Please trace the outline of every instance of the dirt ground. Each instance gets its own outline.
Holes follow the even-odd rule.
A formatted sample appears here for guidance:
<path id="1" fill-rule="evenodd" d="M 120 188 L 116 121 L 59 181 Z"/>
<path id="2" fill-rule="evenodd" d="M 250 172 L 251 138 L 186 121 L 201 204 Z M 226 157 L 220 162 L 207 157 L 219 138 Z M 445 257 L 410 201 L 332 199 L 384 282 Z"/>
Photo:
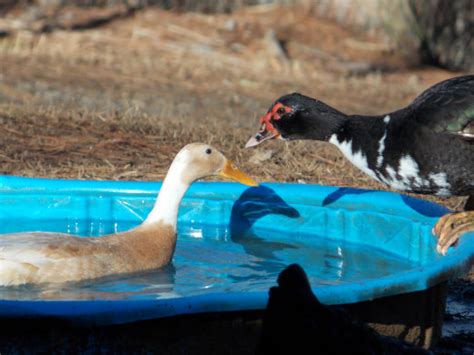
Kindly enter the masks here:
<path id="1" fill-rule="evenodd" d="M 274 100 L 283 94 L 296 91 L 315 97 L 347 113 L 378 114 L 401 108 L 434 83 L 460 74 L 436 68 L 414 65 L 416 58 L 401 54 L 394 45 L 380 36 L 342 27 L 333 22 L 315 17 L 303 8 L 268 5 L 247 8 L 232 14 L 211 15 L 167 12 L 159 9 L 148 9 L 95 28 L 78 30 L 55 29 L 48 32 L 18 29 L 0 39 L 0 173 L 25 176 L 87 179 L 162 180 L 175 153 L 188 142 L 202 141 L 214 144 L 246 171 L 261 181 L 286 181 L 384 189 L 350 164 L 333 146 L 319 142 L 268 142 L 250 151 L 242 148 L 258 127 L 257 120 Z M 449 332 L 437 352 L 474 351 L 474 311 L 454 308 L 446 316 L 472 325 L 459 332 Z M 453 284 L 451 297 L 473 303 L 472 275 Z M 437 201 L 453 208 L 460 207 L 461 197 Z"/>

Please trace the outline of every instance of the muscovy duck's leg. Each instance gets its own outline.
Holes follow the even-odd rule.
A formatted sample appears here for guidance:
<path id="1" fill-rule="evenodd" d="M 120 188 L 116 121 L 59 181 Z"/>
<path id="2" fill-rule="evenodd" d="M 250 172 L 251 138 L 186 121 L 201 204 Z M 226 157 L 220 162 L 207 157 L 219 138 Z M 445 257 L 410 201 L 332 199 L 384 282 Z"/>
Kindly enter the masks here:
<path id="1" fill-rule="evenodd" d="M 439 219 L 434 228 L 433 232 L 438 238 L 437 251 L 442 254 L 446 254 L 450 246 L 454 245 L 463 234 L 470 231 L 474 231 L 474 195 L 470 195 L 465 205 L 465 211 L 452 213 L 445 215 Z"/>

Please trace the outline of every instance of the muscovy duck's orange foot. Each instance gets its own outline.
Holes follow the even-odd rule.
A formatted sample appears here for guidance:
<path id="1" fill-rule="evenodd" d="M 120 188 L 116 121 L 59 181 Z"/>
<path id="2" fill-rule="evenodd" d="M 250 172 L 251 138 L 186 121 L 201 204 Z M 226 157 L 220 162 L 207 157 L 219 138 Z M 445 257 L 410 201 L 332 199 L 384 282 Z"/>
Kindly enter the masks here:
<path id="1" fill-rule="evenodd" d="M 469 231 L 474 231 L 474 211 L 467 211 L 465 212 L 458 212 L 445 215 L 439 219 L 433 229 L 433 234 L 438 237 L 437 251 L 445 256 L 450 246 L 454 245 L 463 234 Z"/>

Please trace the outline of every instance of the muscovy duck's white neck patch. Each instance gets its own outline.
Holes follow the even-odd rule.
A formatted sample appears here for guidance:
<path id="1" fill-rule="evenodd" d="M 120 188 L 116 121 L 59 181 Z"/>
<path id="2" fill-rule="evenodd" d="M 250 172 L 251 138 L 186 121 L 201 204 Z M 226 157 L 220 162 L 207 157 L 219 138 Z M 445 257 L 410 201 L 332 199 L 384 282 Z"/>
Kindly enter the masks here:
<path id="1" fill-rule="evenodd" d="M 387 127 L 382 137 L 379 142 L 378 152 L 377 163 L 377 167 L 380 168 L 383 164 L 384 158 L 383 154 L 385 149 L 385 140 L 387 136 Z M 391 119 L 389 115 L 386 115 L 384 118 L 383 122 L 387 125 L 386 126 L 389 124 L 390 120 Z"/>
<path id="2" fill-rule="evenodd" d="M 374 170 L 370 169 L 368 164 L 367 157 L 360 151 L 354 151 L 352 145 L 352 140 L 339 142 L 335 133 L 330 137 L 329 142 L 337 146 L 349 161 L 357 167 L 376 180 L 381 181 Z M 377 168 L 380 168 L 383 164 L 384 158 L 383 154 L 385 149 L 385 142 L 387 135 L 387 128 L 379 142 L 377 161 Z M 383 120 L 383 121 L 387 126 L 392 118 L 388 115 L 386 115 Z"/>
<path id="3" fill-rule="evenodd" d="M 378 179 L 374 171 L 369 168 L 367 158 L 361 151 L 354 152 L 352 146 L 352 140 L 345 141 L 339 142 L 338 137 L 334 134 L 330 136 L 329 142 L 337 146 L 347 159 L 353 164 L 367 174 L 373 178 Z"/>
<path id="4" fill-rule="evenodd" d="M 424 177 L 421 176 L 419 166 L 415 160 L 409 155 L 405 155 L 400 158 L 396 169 L 388 164 L 384 166 L 384 159 L 385 143 L 387 132 L 385 132 L 379 142 L 376 170 L 370 169 L 368 164 L 367 157 L 360 151 L 353 152 L 353 147 L 352 140 L 349 140 L 340 142 L 335 134 L 330 137 L 329 142 L 337 146 L 347 159 L 353 164 L 374 179 L 392 188 L 404 191 L 430 191 L 437 190 L 436 195 L 449 195 L 451 186 L 447 180 L 447 173 L 431 173 Z M 384 120 L 388 125 L 390 117 L 386 116 Z"/>
<path id="5" fill-rule="evenodd" d="M 385 146 L 385 140 L 387 135 L 387 131 L 386 130 L 384 134 L 382 137 L 379 142 L 378 153 L 377 162 L 377 166 L 379 169 L 382 165 L 384 160 L 383 152 L 384 154 Z"/>

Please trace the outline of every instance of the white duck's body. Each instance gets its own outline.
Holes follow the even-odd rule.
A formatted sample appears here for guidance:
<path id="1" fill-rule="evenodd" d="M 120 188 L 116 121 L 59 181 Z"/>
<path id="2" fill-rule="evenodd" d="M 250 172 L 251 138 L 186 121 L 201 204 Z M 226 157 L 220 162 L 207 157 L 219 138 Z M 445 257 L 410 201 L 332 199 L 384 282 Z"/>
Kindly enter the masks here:
<path id="1" fill-rule="evenodd" d="M 63 234 L 34 232 L 2 235 L 0 242 L 0 286 L 16 285 L 28 283 L 54 283 L 96 278 L 114 274 L 128 273 L 153 269 L 161 267 L 170 262 L 176 245 L 176 232 L 171 226 L 161 223 L 156 223 L 152 225 L 143 225 L 127 232 L 96 238 L 84 238 Z"/>
<path id="2" fill-rule="evenodd" d="M 155 204 L 145 221 L 137 227 L 128 231 L 96 238 L 87 238 L 58 233 L 30 232 L 0 235 L 0 286 L 8 286 L 29 283 L 57 283 L 90 279 L 117 274 L 129 273 L 159 268 L 171 262 L 176 244 L 176 229 L 178 209 L 182 198 L 192 182 L 202 177 L 217 174 L 233 178 L 251 185 L 256 183 L 237 169 L 219 152 L 204 144 L 197 143 L 189 145 L 182 149 L 173 162 L 165 179 Z"/>

